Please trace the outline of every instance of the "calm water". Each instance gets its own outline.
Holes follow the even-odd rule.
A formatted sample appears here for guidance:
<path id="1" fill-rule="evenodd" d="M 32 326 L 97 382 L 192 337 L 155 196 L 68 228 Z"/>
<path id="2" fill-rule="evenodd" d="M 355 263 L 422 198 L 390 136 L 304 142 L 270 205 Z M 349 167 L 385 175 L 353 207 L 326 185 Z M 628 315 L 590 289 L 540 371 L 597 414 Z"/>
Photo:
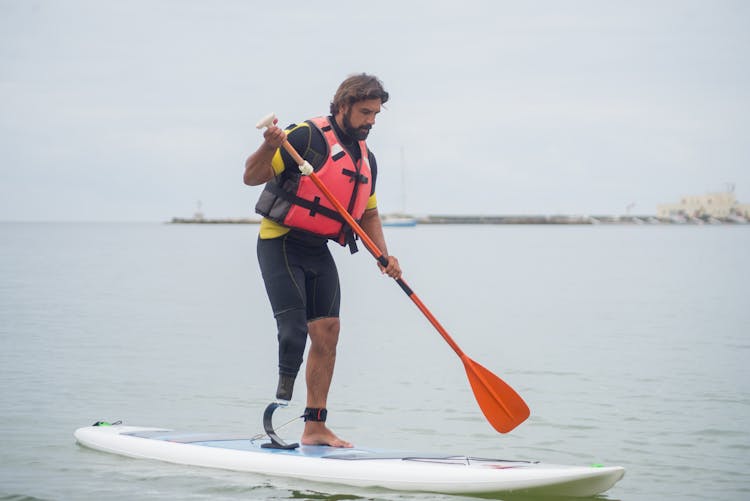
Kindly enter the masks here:
<path id="1" fill-rule="evenodd" d="M 390 250 L 401 259 L 407 281 L 468 355 L 492 370 L 517 390 L 532 408 L 532 418 L 508 435 L 499 435 L 486 423 L 474 401 L 461 362 L 398 287 L 380 274 L 365 250 L 354 256 L 336 248 L 344 296 L 339 362 L 329 403 L 331 428 L 358 445 L 471 454 L 562 463 L 624 465 L 627 476 L 603 498 L 613 500 L 742 500 L 750 498 L 750 226 L 591 226 L 424 226 L 387 229 Z M 179 226 L 155 224 L 38 224 L 0 224 L 0 499 L 179 499 L 202 500 L 275 499 L 328 499 L 429 500 L 437 497 L 346 488 L 121 458 L 80 448 L 71 436 L 74 429 L 101 419 L 201 431 L 261 431 L 261 413 L 276 389 L 275 331 L 255 260 L 256 226 Z M 295 409 L 277 412 L 277 423 L 302 410 L 304 380 L 298 378 Z M 297 421 L 280 432 L 288 439 L 297 439 L 301 426 Z"/>

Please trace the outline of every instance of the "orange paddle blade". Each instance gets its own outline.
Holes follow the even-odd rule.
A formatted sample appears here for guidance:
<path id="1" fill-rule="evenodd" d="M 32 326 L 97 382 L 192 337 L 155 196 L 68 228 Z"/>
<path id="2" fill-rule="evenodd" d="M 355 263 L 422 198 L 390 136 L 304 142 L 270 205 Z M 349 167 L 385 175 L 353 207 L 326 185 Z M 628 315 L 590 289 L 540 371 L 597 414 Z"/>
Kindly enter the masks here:
<path id="1" fill-rule="evenodd" d="M 505 433 L 509 432 L 519 425 L 529 417 L 531 411 L 521 397 L 506 383 L 497 376 L 481 365 L 464 355 L 462 359 L 475 397 L 484 415 L 491 425 L 500 433 Z"/>

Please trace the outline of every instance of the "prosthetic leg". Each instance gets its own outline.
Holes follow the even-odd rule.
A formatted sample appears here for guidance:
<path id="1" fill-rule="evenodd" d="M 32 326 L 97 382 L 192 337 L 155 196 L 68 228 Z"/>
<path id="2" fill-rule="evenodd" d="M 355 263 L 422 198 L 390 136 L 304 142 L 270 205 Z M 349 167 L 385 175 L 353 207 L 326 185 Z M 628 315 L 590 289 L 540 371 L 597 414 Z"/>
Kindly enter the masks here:
<path id="1" fill-rule="evenodd" d="M 279 437 L 273 428 L 272 417 L 275 410 L 279 407 L 286 407 L 291 399 L 295 380 L 295 376 L 280 374 L 276 395 L 276 400 L 268 405 L 264 411 L 263 420 L 264 430 L 272 442 L 262 444 L 261 448 L 269 448 L 290 450 L 299 447 L 299 443 L 293 443 L 289 444 Z"/>

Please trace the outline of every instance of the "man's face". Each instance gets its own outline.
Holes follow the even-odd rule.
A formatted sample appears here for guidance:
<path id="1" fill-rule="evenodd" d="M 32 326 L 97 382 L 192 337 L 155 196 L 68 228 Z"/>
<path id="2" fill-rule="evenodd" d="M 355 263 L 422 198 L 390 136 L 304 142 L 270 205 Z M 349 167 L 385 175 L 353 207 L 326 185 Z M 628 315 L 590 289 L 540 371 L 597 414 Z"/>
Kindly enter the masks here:
<path id="1" fill-rule="evenodd" d="M 357 102 L 350 106 L 343 107 L 340 113 L 342 117 L 342 127 L 345 133 L 356 140 L 362 140 L 366 139 L 372 126 L 374 125 L 376 116 L 381 110 L 381 100 L 376 98 Z"/>

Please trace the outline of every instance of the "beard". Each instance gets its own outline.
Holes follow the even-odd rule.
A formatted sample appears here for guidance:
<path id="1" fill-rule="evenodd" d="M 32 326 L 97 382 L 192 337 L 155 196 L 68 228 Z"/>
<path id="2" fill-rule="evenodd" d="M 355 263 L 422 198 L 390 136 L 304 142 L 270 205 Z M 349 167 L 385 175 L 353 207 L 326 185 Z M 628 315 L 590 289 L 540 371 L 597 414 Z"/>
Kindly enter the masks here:
<path id="1" fill-rule="evenodd" d="M 350 120 L 350 116 L 351 112 L 345 113 L 343 117 L 344 132 L 351 137 L 358 141 L 365 140 L 368 136 L 371 129 L 371 125 L 365 125 L 358 127 L 353 127 Z"/>

